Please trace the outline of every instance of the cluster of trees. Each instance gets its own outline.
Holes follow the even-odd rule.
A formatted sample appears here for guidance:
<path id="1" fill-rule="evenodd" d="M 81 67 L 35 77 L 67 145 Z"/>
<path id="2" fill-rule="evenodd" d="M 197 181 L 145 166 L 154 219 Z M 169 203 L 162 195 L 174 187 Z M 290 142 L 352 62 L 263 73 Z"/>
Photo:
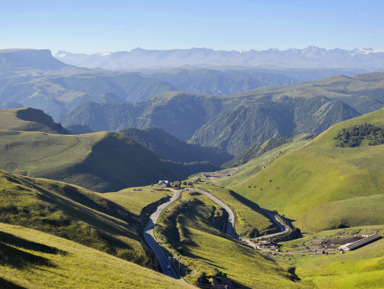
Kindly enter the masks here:
<path id="1" fill-rule="evenodd" d="M 365 123 L 362 125 L 357 125 L 349 128 L 345 128 L 338 132 L 337 136 L 335 138 L 337 147 L 356 147 L 360 146 L 363 140 L 368 140 L 368 145 L 373 145 L 371 146 L 377 145 L 384 144 L 384 129 L 380 127 Z"/>

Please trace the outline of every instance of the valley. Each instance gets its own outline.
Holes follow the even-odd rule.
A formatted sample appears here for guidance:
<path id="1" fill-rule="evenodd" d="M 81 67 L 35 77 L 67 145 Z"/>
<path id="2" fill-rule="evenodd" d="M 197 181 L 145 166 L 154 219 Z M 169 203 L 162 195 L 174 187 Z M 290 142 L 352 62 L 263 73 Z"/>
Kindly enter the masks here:
<path id="1" fill-rule="evenodd" d="M 384 74 L 380 72 L 361 73 L 365 69 L 343 68 L 201 67 L 188 66 L 134 71 L 112 71 L 71 66 L 53 57 L 49 51 L 7 50 L 0 53 L 0 173 L 0 288 L 327 288 L 383 288 L 384 232 L 383 201 L 384 173 L 382 165 L 384 153 Z M 375 239 L 355 248 L 354 241 Z"/>

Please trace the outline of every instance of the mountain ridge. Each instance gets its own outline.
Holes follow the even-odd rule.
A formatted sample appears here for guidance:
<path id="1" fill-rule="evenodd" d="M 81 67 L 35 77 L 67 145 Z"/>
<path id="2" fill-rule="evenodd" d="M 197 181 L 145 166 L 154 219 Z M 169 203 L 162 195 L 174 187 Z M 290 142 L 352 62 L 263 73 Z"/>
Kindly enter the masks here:
<path id="1" fill-rule="evenodd" d="M 188 140 L 206 146 L 216 146 L 226 149 L 228 153 L 235 155 L 250 147 L 256 142 L 276 137 L 290 137 L 297 134 L 306 133 L 320 133 L 335 123 L 373 111 L 384 107 L 384 73 L 371 73 L 350 77 L 341 75 L 337 75 L 318 81 L 301 83 L 291 86 L 270 86 L 258 88 L 244 93 L 230 95 L 218 96 L 180 92 L 167 92 L 141 103 L 116 105 L 89 103 L 59 118 L 65 127 L 77 124 L 87 125 L 93 130 L 119 130 L 130 127 L 142 129 L 153 126 L 161 128 L 184 141 Z"/>
<path id="2" fill-rule="evenodd" d="M 243 51 L 228 51 L 203 48 L 156 50 L 149 50 L 138 48 L 129 51 L 125 51 L 105 53 L 98 53 L 90 55 L 84 54 L 76 54 L 63 51 L 59 51 L 55 56 L 62 61 L 69 64 L 91 68 L 100 67 L 107 69 L 128 69 L 166 67 L 175 67 L 185 65 L 196 65 L 200 66 L 225 65 L 257 66 L 268 65 L 284 67 L 339 67 L 384 68 L 384 52 L 371 49 L 355 49 L 351 50 L 337 49 L 325 49 L 312 46 L 302 49 L 290 49 L 284 50 L 272 49 L 260 51 L 255 50 Z"/>

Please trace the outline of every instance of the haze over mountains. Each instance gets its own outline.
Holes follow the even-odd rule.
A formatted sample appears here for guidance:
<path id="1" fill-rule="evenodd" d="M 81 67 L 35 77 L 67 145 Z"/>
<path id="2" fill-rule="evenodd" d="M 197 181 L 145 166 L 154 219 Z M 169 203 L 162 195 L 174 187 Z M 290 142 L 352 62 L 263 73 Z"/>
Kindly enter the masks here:
<path id="1" fill-rule="evenodd" d="M 383 69 L 384 65 L 384 51 L 378 51 L 371 49 L 356 49 L 352 50 L 334 49 L 329 50 L 312 46 L 302 49 L 295 48 L 286 50 L 271 49 L 263 51 L 250 50 L 248 51 L 223 51 L 204 48 L 179 49 L 165 50 L 149 50 L 138 48 L 128 51 L 92 54 L 78 54 L 62 51 L 57 52 L 56 57 L 65 63 L 82 67 L 94 68 L 98 67 L 111 70 L 146 68 L 173 67 L 177 67 L 185 65 L 210 66 L 260 66 L 267 65 L 283 67 L 316 68 L 328 68 L 332 67 L 376 69 Z"/>
<path id="2" fill-rule="evenodd" d="M 379 92 L 382 88 L 382 75 L 378 73 L 355 76 L 357 72 L 368 71 L 363 69 L 347 68 L 356 60 L 366 64 L 358 66 L 372 69 L 381 65 L 379 60 L 372 66 L 372 57 L 381 57 L 383 53 L 370 50 L 343 51 L 339 50 L 327 50 L 311 47 L 303 50 L 294 49 L 285 51 L 272 50 L 268 52 L 272 58 L 278 55 L 294 54 L 300 57 L 302 65 L 310 66 L 313 59 L 322 59 L 322 64 L 326 65 L 327 57 L 339 56 L 346 68 L 287 69 L 277 68 L 212 67 L 208 69 L 189 66 L 160 71 L 122 72 L 111 72 L 98 69 L 88 69 L 67 65 L 54 58 L 48 50 L 5 50 L 0 53 L 0 99 L 1 107 L 6 108 L 29 106 L 43 110 L 67 127 L 75 125 L 87 125 L 92 131 L 111 130 L 119 131 L 131 127 L 141 129 L 152 127 L 159 127 L 183 141 L 191 141 L 206 146 L 218 146 L 232 154 L 238 154 L 252 146 L 255 142 L 264 141 L 273 137 L 289 137 L 302 133 L 320 133 L 334 123 L 381 108 L 384 102 Z M 171 58 L 174 52 L 195 53 L 205 51 L 207 56 L 220 52 L 201 49 L 167 51 Z M 302 83 L 304 81 L 320 79 L 334 74 L 342 74 L 318 82 Z M 265 85 L 281 85 L 277 87 L 259 88 Z M 190 58 L 186 57 L 183 64 L 187 63 Z M 125 63 L 123 59 L 119 59 L 119 63 Z"/>
<path id="3" fill-rule="evenodd" d="M 156 243 L 162 246 L 168 266 L 162 267 L 165 274 L 173 267 L 191 284 L 203 288 L 225 287 L 236 288 L 383 288 L 384 239 L 379 240 L 384 233 L 383 203 L 384 107 L 384 91 L 383 52 L 370 50 L 327 50 L 311 47 L 302 50 L 227 52 L 204 49 L 153 51 L 138 49 L 125 53 L 84 57 L 61 53 L 58 61 L 48 50 L 13 49 L 0 51 L 0 108 L 0 149 L 0 288 L 110 288 L 179 288 L 177 281 L 131 263 L 155 269 L 160 267 L 143 234 L 144 228 L 155 223 Z M 357 252 L 339 253 L 335 240 L 358 238 L 374 234 L 378 241 Z M 157 222 L 149 216 L 176 191 L 174 201 L 162 211 Z M 82 68 L 61 62 L 68 57 L 86 62 Z M 155 185 L 160 180 L 169 180 L 173 188 Z M 259 239 L 263 236 L 273 241 L 270 247 Z M 264 235 L 277 232 L 281 226 L 286 229 L 278 235 Z M 262 63 L 287 67 L 260 67 Z"/>

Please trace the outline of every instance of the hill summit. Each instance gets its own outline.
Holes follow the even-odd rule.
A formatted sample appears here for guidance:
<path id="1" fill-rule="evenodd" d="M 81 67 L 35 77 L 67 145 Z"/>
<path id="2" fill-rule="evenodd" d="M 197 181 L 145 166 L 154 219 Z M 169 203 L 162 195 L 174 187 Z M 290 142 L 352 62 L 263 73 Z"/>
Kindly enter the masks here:
<path id="1" fill-rule="evenodd" d="M 57 70 L 66 66 L 68 66 L 57 59 L 53 57 L 50 50 L 20 49 L 8 49 L 6 50 L 0 50 L 0 71 L 4 71 L 23 68 L 27 68 L 45 70 Z"/>
<path id="2" fill-rule="evenodd" d="M 41 110 L 36 109 L 32 108 L 22 108 L 18 109 L 0 109 L 0 130 L 27 131 L 37 131 L 51 133 L 66 134 L 70 133 L 59 124 L 55 123 L 52 118 Z"/>

